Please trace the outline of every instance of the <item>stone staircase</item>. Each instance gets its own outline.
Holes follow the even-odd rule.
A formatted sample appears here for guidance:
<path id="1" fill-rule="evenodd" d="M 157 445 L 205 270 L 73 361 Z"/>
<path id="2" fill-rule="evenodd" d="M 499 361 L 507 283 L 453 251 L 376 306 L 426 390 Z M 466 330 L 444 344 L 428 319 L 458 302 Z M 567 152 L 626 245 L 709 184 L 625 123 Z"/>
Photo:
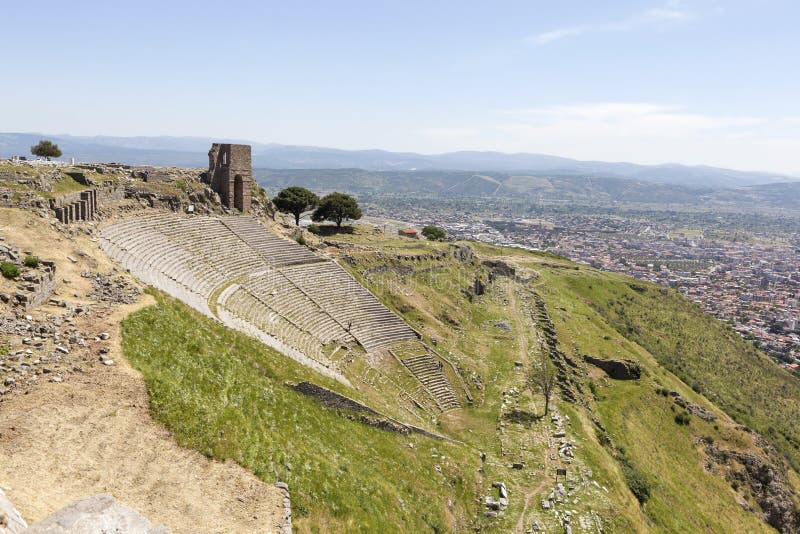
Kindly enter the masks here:
<path id="1" fill-rule="evenodd" d="M 441 362 L 428 353 L 418 355 L 404 358 L 400 360 L 423 386 L 428 393 L 432 396 L 440 410 L 445 411 L 462 407 L 452 386 L 443 372 Z"/>

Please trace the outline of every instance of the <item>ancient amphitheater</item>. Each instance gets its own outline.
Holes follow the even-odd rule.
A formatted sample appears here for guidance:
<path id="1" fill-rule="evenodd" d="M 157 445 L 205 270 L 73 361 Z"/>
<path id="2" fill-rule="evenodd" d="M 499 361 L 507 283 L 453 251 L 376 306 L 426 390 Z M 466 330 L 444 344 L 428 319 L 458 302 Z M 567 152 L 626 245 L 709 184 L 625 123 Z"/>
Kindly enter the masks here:
<path id="1" fill-rule="evenodd" d="M 438 361 L 417 340 L 419 335 L 335 262 L 317 255 L 305 247 L 277 236 L 251 216 L 206 217 L 152 214 L 147 216 L 113 224 L 103 229 L 99 245 L 108 255 L 143 281 L 176 297 L 204 314 L 252 336 L 309 367 L 348 384 L 337 363 L 347 354 L 360 355 L 384 351 L 397 357 L 435 401 L 440 411 L 458 407 L 459 402 Z"/>

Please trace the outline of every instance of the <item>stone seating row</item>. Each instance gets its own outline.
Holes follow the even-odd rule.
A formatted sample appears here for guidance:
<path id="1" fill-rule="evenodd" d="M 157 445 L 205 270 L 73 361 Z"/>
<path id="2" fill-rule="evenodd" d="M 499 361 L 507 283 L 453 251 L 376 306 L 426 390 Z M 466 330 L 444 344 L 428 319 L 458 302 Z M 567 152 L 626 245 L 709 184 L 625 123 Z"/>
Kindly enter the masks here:
<path id="1" fill-rule="evenodd" d="M 303 246 L 281 238 L 269 231 L 256 220 L 249 217 L 231 216 L 220 219 L 224 225 L 234 233 L 273 267 L 306 263 L 320 262 L 324 260 Z"/>
<path id="2" fill-rule="evenodd" d="M 405 339 L 416 339 L 417 335 L 401 318 L 387 308 L 337 264 L 330 262 L 323 262 L 284 267 L 280 271 L 350 332 L 368 352 Z"/>
<path id="3" fill-rule="evenodd" d="M 252 277 L 242 285 L 249 291 L 262 303 L 314 335 L 325 345 L 332 342 L 347 343 L 354 341 L 353 336 L 326 311 L 306 295 L 303 291 L 277 270 L 271 270 Z"/>
<path id="4" fill-rule="evenodd" d="M 278 339 L 316 361 L 326 362 L 327 360 L 322 351 L 323 344 L 313 335 L 274 311 L 266 307 L 244 287 L 240 287 L 230 295 L 221 304 L 225 309 L 241 318 L 268 334 Z"/>
<path id="5" fill-rule="evenodd" d="M 443 411 L 460 407 L 460 403 L 450 383 L 442 371 L 440 362 L 428 354 L 402 359 L 401 361 L 420 382 L 431 395 L 434 399 L 439 407 Z"/>

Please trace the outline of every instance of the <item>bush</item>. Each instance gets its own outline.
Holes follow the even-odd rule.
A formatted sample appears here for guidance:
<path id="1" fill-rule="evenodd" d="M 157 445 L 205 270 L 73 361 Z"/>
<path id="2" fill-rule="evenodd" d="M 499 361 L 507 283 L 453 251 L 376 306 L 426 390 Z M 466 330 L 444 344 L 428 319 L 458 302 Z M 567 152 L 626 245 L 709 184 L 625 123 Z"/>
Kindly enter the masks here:
<path id="1" fill-rule="evenodd" d="M 312 224 L 307 227 L 307 230 L 313 234 L 318 235 L 322 234 L 321 233 L 321 229 L 319 225 L 316 224 Z"/>
<path id="2" fill-rule="evenodd" d="M 307 243 L 305 239 L 305 238 L 301 235 L 296 238 L 296 242 L 301 245 L 304 245 L 304 247 Z"/>
<path id="3" fill-rule="evenodd" d="M 35 268 L 39 266 L 40 261 L 38 257 L 29 255 L 24 258 L 23 264 L 27 267 L 31 268 Z"/>
<path id="4" fill-rule="evenodd" d="M 675 422 L 680 425 L 684 426 L 685 425 L 689 425 L 691 417 L 689 413 L 685 411 L 683 411 L 675 415 Z"/>
<path id="5" fill-rule="evenodd" d="M 0 272 L 2 276 L 8 279 L 15 279 L 20 275 L 20 271 L 18 266 L 10 262 L 5 261 L 0 263 Z"/>
<path id="6" fill-rule="evenodd" d="M 635 466 L 625 459 L 622 462 L 622 472 L 627 484 L 634 495 L 641 504 L 643 504 L 651 497 L 651 487 L 649 482 L 645 475 L 635 467 Z"/>

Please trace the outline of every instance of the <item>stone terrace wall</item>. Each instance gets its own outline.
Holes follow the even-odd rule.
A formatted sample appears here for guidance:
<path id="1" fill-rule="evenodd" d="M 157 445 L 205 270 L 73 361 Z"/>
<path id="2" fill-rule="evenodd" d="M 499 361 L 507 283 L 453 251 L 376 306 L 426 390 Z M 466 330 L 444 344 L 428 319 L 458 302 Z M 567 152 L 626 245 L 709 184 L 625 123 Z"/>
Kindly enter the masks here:
<path id="1" fill-rule="evenodd" d="M 316 398 L 323 404 L 331 408 L 344 409 L 360 412 L 364 412 L 376 415 L 381 415 L 373 409 L 355 400 L 313 383 L 305 381 L 297 384 L 288 385 L 290 388 L 309 396 Z"/>
<path id="2" fill-rule="evenodd" d="M 65 194 L 50 200 L 50 207 L 59 221 L 63 223 L 69 223 L 80 221 L 93 220 L 99 207 L 103 204 L 123 199 L 125 195 L 124 187 L 109 184 L 102 186 Z"/>
<path id="3" fill-rule="evenodd" d="M 365 413 L 378 417 L 378 419 L 372 419 L 362 416 L 361 422 L 384 430 L 406 434 L 411 432 L 420 434 L 436 440 L 453 441 L 451 439 L 415 426 L 395 420 L 355 400 L 336 392 L 310 382 L 305 381 L 297 384 L 287 383 L 287 387 L 316 399 L 326 406 L 335 409 L 343 409 Z"/>

